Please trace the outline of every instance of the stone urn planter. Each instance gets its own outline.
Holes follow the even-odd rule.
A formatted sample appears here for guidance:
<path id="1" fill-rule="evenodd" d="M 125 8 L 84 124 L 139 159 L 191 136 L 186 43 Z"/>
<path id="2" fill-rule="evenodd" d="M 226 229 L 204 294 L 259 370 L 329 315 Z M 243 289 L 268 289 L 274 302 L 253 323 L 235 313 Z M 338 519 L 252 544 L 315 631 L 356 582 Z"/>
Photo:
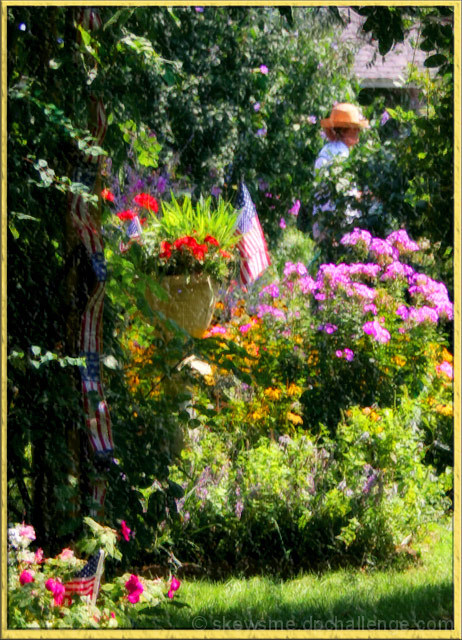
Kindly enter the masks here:
<path id="1" fill-rule="evenodd" d="M 172 320 L 194 337 L 201 338 L 210 325 L 218 295 L 219 283 L 206 274 L 193 274 L 191 275 L 173 275 L 164 277 L 160 283 L 169 296 L 169 301 L 160 300 L 147 288 L 146 293 L 146 298 L 151 310 L 162 312 L 167 318 Z"/>

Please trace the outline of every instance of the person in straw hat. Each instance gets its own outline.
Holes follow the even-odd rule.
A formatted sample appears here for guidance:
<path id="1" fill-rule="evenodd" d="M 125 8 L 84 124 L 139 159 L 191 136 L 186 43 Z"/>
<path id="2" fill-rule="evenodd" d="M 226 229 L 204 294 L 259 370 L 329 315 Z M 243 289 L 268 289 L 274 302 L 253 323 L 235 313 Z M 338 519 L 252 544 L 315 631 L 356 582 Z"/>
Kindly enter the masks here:
<path id="1" fill-rule="evenodd" d="M 350 148 L 358 143 L 360 129 L 369 129 L 369 123 L 362 115 L 358 107 L 349 103 L 336 103 L 333 108 L 329 117 L 321 120 L 321 125 L 329 141 L 320 151 L 315 162 L 315 171 L 327 167 L 336 159 L 343 159 L 348 157 Z M 322 205 L 313 205 L 313 215 L 317 216 L 321 213 L 335 210 L 334 206 L 330 201 Z M 325 235 L 320 232 L 318 223 L 314 222 L 312 230 L 314 240 L 322 240 Z M 359 214 L 348 208 L 346 215 L 348 223 Z M 360 199 L 360 194 L 357 189 L 353 188 L 348 193 Z"/>

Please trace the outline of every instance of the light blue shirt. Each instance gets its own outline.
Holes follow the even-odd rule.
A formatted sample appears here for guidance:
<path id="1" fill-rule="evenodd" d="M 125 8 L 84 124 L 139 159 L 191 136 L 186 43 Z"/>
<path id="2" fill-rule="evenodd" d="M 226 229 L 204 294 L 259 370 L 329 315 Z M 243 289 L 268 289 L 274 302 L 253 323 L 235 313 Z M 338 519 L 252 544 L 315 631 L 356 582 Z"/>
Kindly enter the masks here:
<path id="1" fill-rule="evenodd" d="M 347 145 L 340 141 L 336 141 L 334 142 L 330 142 L 323 147 L 319 153 L 315 162 L 315 169 L 319 169 L 332 163 L 333 159 L 337 157 L 345 158 L 349 156 L 349 149 Z"/>

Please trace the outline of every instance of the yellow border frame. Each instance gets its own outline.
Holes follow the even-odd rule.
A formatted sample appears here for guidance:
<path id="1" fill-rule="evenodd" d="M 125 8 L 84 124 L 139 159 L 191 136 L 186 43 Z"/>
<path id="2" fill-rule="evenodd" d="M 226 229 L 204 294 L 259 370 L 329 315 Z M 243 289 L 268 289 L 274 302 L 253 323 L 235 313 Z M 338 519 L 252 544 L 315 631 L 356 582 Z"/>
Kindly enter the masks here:
<path id="1" fill-rule="evenodd" d="M 2 140 L 7 140 L 6 106 L 7 102 L 7 66 L 6 43 L 7 8 L 15 6 L 185 6 L 352 6 L 364 5 L 387 6 L 448 6 L 454 8 L 454 74 L 455 78 L 454 97 L 454 172 L 455 197 L 454 204 L 454 272 L 455 276 L 454 325 L 454 425 L 459 425 L 454 434 L 454 607 L 454 629 L 449 631 L 425 630 L 324 630 L 283 630 L 238 631 L 208 630 L 201 631 L 187 630 L 139 630 L 133 631 L 124 629 L 102 630 L 71 630 L 60 629 L 44 630 L 9 630 L 5 628 L 7 605 L 5 588 L 1 593 L 1 631 L 4 638 L 220 638 L 433 638 L 461 638 L 461 495 L 461 437 L 460 428 L 462 416 L 461 401 L 461 260 L 461 100 L 461 3 L 457 0 L 424 0 L 420 1 L 392 0 L 363 1 L 327 0 L 323 2 L 294 0 L 290 1 L 269 0 L 251 1 L 228 0 L 168 1 L 153 2 L 148 0 L 98 0 L 94 2 L 65 0 L 1 0 L 2 64 L 2 120 L 1 124 Z M 2 454 L 1 499 L 2 544 L 1 585 L 7 585 L 6 542 L 7 517 L 6 510 L 6 355 L 6 237 L 7 219 L 6 184 L 7 148 L 3 143 L 1 171 L 2 184 L 1 249 L 1 396 L 2 417 L 1 450 Z"/>

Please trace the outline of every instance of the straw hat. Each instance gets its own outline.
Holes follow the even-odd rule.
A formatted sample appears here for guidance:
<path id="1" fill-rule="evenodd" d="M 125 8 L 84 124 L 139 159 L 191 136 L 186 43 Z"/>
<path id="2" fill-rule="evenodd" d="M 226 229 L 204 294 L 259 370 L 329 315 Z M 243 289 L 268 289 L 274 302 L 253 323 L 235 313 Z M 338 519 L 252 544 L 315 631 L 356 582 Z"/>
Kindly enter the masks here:
<path id="1" fill-rule="evenodd" d="M 369 128 L 369 124 L 368 120 L 364 118 L 357 107 L 348 103 L 338 103 L 333 108 L 330 117 L 320 121 L 321 126 L 325 128 Z"/>

